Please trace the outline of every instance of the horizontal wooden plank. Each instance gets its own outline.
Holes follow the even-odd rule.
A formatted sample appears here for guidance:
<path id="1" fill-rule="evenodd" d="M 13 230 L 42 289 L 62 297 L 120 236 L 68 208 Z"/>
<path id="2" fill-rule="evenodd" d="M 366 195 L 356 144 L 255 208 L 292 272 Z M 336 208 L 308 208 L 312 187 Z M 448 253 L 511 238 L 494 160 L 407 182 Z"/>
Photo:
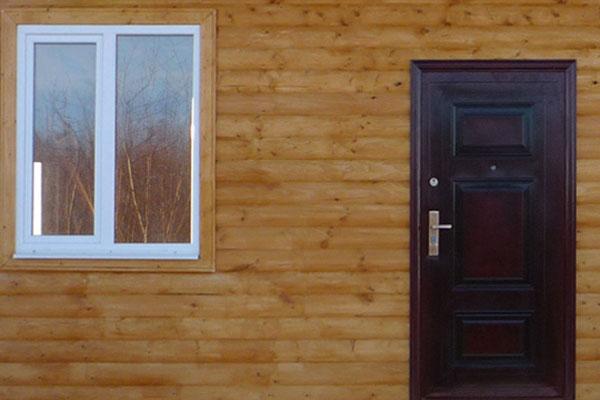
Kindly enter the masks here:
<path id="1" fill-rule="evenodd" d="M 394 93 L 319 93 L 312 92 L 308 93 L 247 93 L 223 94 L 218 97 L 218 112 L 222 114 L 247 115 L 267 115 L 271 116 L 294 115 L 323 116 L 356 115 L 398 116 L 407 115 L 410 109 L 410 100 L 408 96 L 400 96 Z M 600 99 L 600 91 L 590 91 L 581 93 L 578 97 L 578 116 L 597 115 L 597 104 Z"/>
<path id="2" fill-rule="evenodd" d="M 317 250 L 218 250 L 217 255 L 218 271 L 329 271 L 408 271 L 409 259 L 408 249 L 395 250 L 385 249 L 321 249 Z"/>
<path id="3" fill-rule="evenodd" d="M 577 187 L 577 205 L 600 204 L 600 182 L 578 182 Z"/>
<path id="4" fill-rule="evenodd" d="M 129 400 L 144 400 L 150 398 L 158 398 L 163 399 L 178 400 L 182 399 L 179 388 L 166 386 L 131 386 L 109 387 L 81 386 L 62 386 L 58 385 L 48 386 L 38 386 L 34 385 L 22 386 L 8 386 L 4 385 L 0 387 L 0 397 L 7 400 L 38 400 L 57 399 L 100 400 L 110 399 Z"/>
<path id="5" fill-rule="evenodd" d="M 600 114 L 588 114 L 584 115 L 577 115 L 577 131 L 578 139 L 581 138 L 581 140 L 593 140 L 597 137 L 598 133 L 598 125 L 600 122 Z M 579 153 L 578 156 L 579 159 Z"/>
<path id="6" fill-rule="evenodd" d="M 600 315 L 600 293 L 577 293 L 577 316 L 596 316 Z"/>
<path id="7" fill-rule="evenodd" d="M 218 68 L 222 70 L 237 70 L 241 71 L 261 69 L 268 70 L 388 70 L 408 70 L 409 66 L 408 62 L 410 54 L 405 55 L 400 49 L 341 49 L 319 48 L 298 49 L 294 48 L 272 49 L 240 48 L 221 48 L 217 60 Z M 414 50 L 411 54 L 416 55 Z"/>
<path id="8" fill-rule="evenodd" d="M 555 48 L 542 45 L 538 46 L 520 42 L 508 43 L 497 43 L 489 46 L 475 42 L 450 49 L 441 49 L 433 45 L 428 47 L 420 45 L 412 48 L 378 47 L 359 47 L 338 48 L 324 47 L 296 48 L 292 46 L 284 48 L 219 48 L 218 63 L 219 70 L 293 70 L 388 71 L 407 70 L 412 59 L 481 59 L 550 58 L 577 59 L 579 68 L 600 68 L 600 53 L 593 48 Z M 475 32 L 474 41 L 479 36 Z"/>
<path id="9" fill-rule="evenodd" d="M 122 273 L 117 280 L 112 273 L 66 274 L 57 275 L 51 272 L 34 272 L 30 273 L 8 272 L 0 275 L 0 295 L 13 294 L 45 294 L 60 293 L 83 294 L 275 294 L 283 293 L 292 294 L 350 294 L 371 293 L 390 294 L 395 293 L 408 294 L 408 272 L 317 272 L 307 273 L 282 271 L 274 273 L 265 272 L 261 273 L 248 272 L 221 274 L 207 274 L 185 273 L 164 275 L 156 274 Z"/>
<path id="10" fill-rule="evenodd" d="M 588 135 L 582 135 L 578 137 L 577 148 L 577 156 L 578 162 L 585 160 L 595 161 L 596 160 L 600 160 L 600 137 L 595 137 Z M 578 126 L 581 127 L 581 122 Z"/>
<path id="11" fill-rule="evenodd" d="M 87 284 L 85 274 L 79 273 L 66 274 L 46 273 L 39 273 L 36 271 L 29 273 L 11 272 L 3 271 L 0 275 L 0 294 L 42 293 L 81 294 L 85 293 Z"/>
<path id="12" fill-rule="evenodd" d="M 210 7 L 219 7 L 237 5 L 241 3 L 237 0 L 145 0 L 144 7 L 151 7 L 186 8 L 203 6 Z M 89 0 L 84 3 L 80 0 L 55 0 L 55 4 L 60 7 L 74 6 L 83 7 L 113 7 L 117 5 L 123 7 L 130 7 L 141 6 L 134 0 L 117 0 L 116 2 L 108 4 L 100 0 Z M 493 5 L 497 4 L 504 5 L 557 5 L 556 0 L 462 0 L 461 3 L 466 4 L 488 4 Z M 365 5 L 365 0 L 279 0 L 276 4 L 285 5 Z M 5 2 L 7 7 L 43 7 L 48 5 L 47 0 L 6 0 Z M 376 5 L 411 4 L 412 0 L 370 0 L 369 5 Z M 442 6 L 450 4 L 448 0 L 422 0 L 418 4 Z M 268 5 L 273 4 L 273 0 L 244 0 L 242 4 L 255 5 Z M 585 5 L 594 0 L 568 0 L 569 4 L 576 5 Z"/>
<path id="13" fill-rule="evenodd" d="M 329 339 L 408 339 L 408 318 L 388 317 L 355 317 L 315 318 L 308 317 L 290 318 L 220 318 L 130 317 L 86 318 L 88 317 L 68 318 L 0 318 L 0 340 L 90 340 L 94 339 L 149 340 L 180 340 L 195 339 L 199 340 L 220 339 L 267 339 L 290 340 Z"/>
<path id="14" fill-rule="evenodd" d="M 586 339 L 596 339 L 600 340 L 600 317 L 592 315 L 578 315 L 576 321 L 577 326 L 576 330 L 577 340 Z"/>
<path id="15" fill-rule="evenodd" d="M 577 272 L 577 293 L 600 293 L 600 271 L 587 271 L 583 272 Z"/>
<path id="16" fill-rule="evenodd" d="M 338 93 L 301 93 L 269 94 L 260 93 L 256 94 L 227 94 L 219 96 L 218 111 L 223 114 L 281 116 L 290 114 L 304 116 L 320 116 L 357 115 L 364 114 L 380 116 L 388 116 L 392 115 L 399 116 L 408 114 L 410 107 L 410 99 L 390 93 L 371 94 L 367 93 L 354 93 L 350 94 Z M 598 92 L 583 92 L 578 97 L 578 106 L 577 113 L 578 117 L 585 116 L 595 116 L 597 112 L 597 104 L 600 99 L 600 91 Z"/>
<path id="17" fill-rule="evenodd" d="M 292 29 L 277 26 L 267 27 L 250 27 L 226 26 L 219 29 L 218 44 L 220 48 L 266 48 L 270 49 L 277 48 L 322 47 L 351 47 L 355 46 L 374 47 L 388 47 L 409 48 L 419 43 L 424 37 L 417 28 L 409 27 L 402 28 L 368 27 L 362 29 L 354 27 L 296 27 Z"/>
<path id="18" fill-rule="evenodd" d="M 158 0 L 145 0 L 141 8 L 147 7 L 154 8 L 191 8 L 200 6 L 213 7 L 233 6 L 241 4 L 238 0 L 211 0 L 207 1 L 197 0 L 166 0 L 162 1 Z M 57 7 L 92 7 L 101 9 L 114 6 L 140 8 L 140 4 L 134 0 L 118 0 L 109 4 L 100 0 L 87 0 L 83 2 L 80 0 L 56 0 L 52 3 Z M 284 0 L 279 3 L 284 5 L 303 4 L 361 4 L 363 0 L 340 0 L 336 3 L 331 0 Z M 5 0 L 6 7 L 43 7 L 48 6 L 48 0 Z M 272 0 L 244 0 L 243 4 L 254 5 L 263 5 L 272 4 Z M 380 0 L 374 0 L 374 4 L 387 2 Z M 436 0 L 426 0 L 435 4 Z"/>
<path id="19" fill-rule="evenodd" d="M 596 182 L 600 181 L 600 171 L 598 171 L 598 164 L 600 160 L 590 159 L 577 159 L 577 176 L 578 182 Z"/>
<path id="20" fill-rule="evenodd" d="M 587 272 L 600 271 L 600 249 L 578 249 L 576 257 L 577 259 L 577 270 L 580 271 Z"/>
<path id="21" fill-rule="evenodd" d="M 217 97 L 217 110 L 219 114 L 282 115 L 292 114 L 303 115 L 335 115 L 354 114 L 385 115 L 407 115 L 409 108 L 409 102 L 404 98 L 394 93 L 381 93 L 377 94 L 365 93 L 280 93 L 272 94 L 258 93 L 222 94 Z"/>
<path id="22" fill-rule="evenodd" d="M 404 96 L 409 92 L 408 85 L 409 78 L 408 69 L 397 71 L 328 71 L 294 70 L 290 71 L 272 70 L 258 70 L 230 71 L 226 70 L 219 74 L 217 85 L 220 94 L 239 93 L 299 93 L 306 92 L 337 93 L 341 92 L 354 93 L 373 93 L 392 92 Z"/>
<path id="23" fill-rule="evenodd" d="M 294 143 L 299 136 L 308 142 L 317 139 L 317 143 L 324 139 L 342 144 L 346 140 L 353 140 L 357 138 L 367 141 L 382 138 L 397 138 L 404 141 L 408 144 L 410 121 L 409 114 L 402 116 L 353 115 L 341 116 L 264 115 L 224 115 L 219 117 L 217 134 L 222 143 L 223 138 L 240 140 L 250 142 L 257 140 L 278 139 L 279 143 L 286 142 Z M 596 128 L 600 123 L 600 116 L 593 115 L 579 115 L 577 119 L 578 125 L 578 135 L 582 140 L 595 139 L 597 132 Z M 383 153 L 390 150 L 382 149 Z"/>
<path id="24" fill-rule="evenodd" d="M 463 49 L 468 46 L 513 46 L 517 44 L 536 47 L 543 46 L 559 49 L 592 49 L 595 45 L 595 38 L 600 32 L 599 27 L 553 26 L 498 26 L 493 29 L 482 30 L 477 27 L 458 27 L 443 25 L 423 27 L 324 27 L 295 27 L 291 29 L 284 27 L 222 27 L 219 31 L 218 45 L 222 48 L 279 48 L 322 47 L 338 48 L 355 47 L 377 47 L 410 48 L 421 47 L 443 49 Z"/>
<path id="25" fill-rule="evenodd" d="M 237 400 L 241 399 L 250 400 L 282 399 L 291 400 L 322 399 L 335 400 L 362 400 L 369 398 L 380 400 L 408 400 L 408 388 L 406 384 L 395 385 L 387 384 L 385 385 L 362 385 L 328 386 L 323 385 L 279 386 L 275 385 L 263 386 L 242 385 L 234 386 L 129 386 L 109 387 L 75 386 L 0 386 L 0 397 L 5 400 L 44 400 L 60 398 L 83 400 L 105 400 L 109 399 L 132 400 L 166 399 L 171 400 L 193 400 L 204 399 Z"/>
<path id="26" fill-rule="evenodd" d="M 231 93 L 307 93 L 311 92 L 330 93 L 360 93 L 365 92 L 372 93 L 393 92 L 406 98 L 410 93 L 409 82 L 409 61 L 399 66 L 397 70 L 360 70 L 356 71 L 335 69 L 330 70 L 316 69 L 286 69 L 226 70 L 221 71 L 219 76 L 218 87 L 219 92 L 224 94 Z M 579 68 L 577 75 L 577 88 L 579 93 L 598 91 L 600 83 L 600 70 L 596 68 Z M 311 50 L 305 50 L 306 54 Z"/>
<path id="27" fill-rule="evenodd" d="M 217 161 L 216 174 L 218 182 L 254 182 L 267 183 L 290 182 L 315 182 L 380 181 L 408 181 L 410 173 L 408 164 L 406 160 L 402 161 L 388 160 L 384 161 L 364 160 L 244 160 L 240 161 Z"/>
<path id="28" fill-rule="evenodd" d="M 265 138 L 258 135 L 254 137 L 241 139 L 225 138 L 217 140 L 217 159 L 221 162 L 231 160 L 377 160 L 402 160 L 405 164 L 409 158 L 409 145 L 408 138 L 399 133 L 394 137 L 362 137 L 358 135 L 349 135 L 345 137 L 307 137 L 297 136 Z"/>
<path id="29" fill-rule="evenodd" d="M 108 22 L 114 24 L 155 24 L 166 21 L 171 21 L 178 24 L 191 24 L 204 23 L 208 26 L 213 26 L 215 23 L 211 15 L 210 20 L 206 19 L 214 10 L 199 9 L 193 10 L 189 9 L 178 9 L 174 7 L 157 6 L 140 9 L 140 7 L 128 7 L 124 4 L 129 1 L 124 1 L 122 5 L 113 2 L 111 9 L 97 10 L 95 5 L 108 5 L 94 0 L 83 2 L 58 0 L 54 2 L 45 1 L 42 5 L 34 1 L 12 9 L 6 17 L 18 24 L 34 23 L 39 24 L 67 24 L 73 21 L 84 21 L 88 24 L 104 24 Z M 18 1 L 3 2 L 3 8 L 11 8 L 10 4 L 18 4 Z M 85 9 L 94 6 L 93 10 Z M 57 7 L 61 10 L 53 10 Z M 150 6 L 151 2 L 145 4 Z"/>
<path id="30" fill-rule="evenodd" d="M 133 274 L 122 274 L 118 280 L 108 274 L 91 274 L 87 279 L 86 293 L 95 294 L 150 294 L 154 293 L 167 294 L 195 294 L 199 293 L 228 294 L 353 294 L 371 293 L 380 294 L 408 294 L 408 274 L 404 272 L 359 272 L 355 273 L 341 272 L 309 273 L 286 272 L 268 273 L 249 273 L 200 275 L 196 274 L 173 274 L 167 277 L 154 274 L 139 275 Z"/>
<path id="31" fill-rule="evenodd" d="M 0 385 L 24 385 L 34 382 L 38 384 L 117 386 L 122 385 L 237 385 L 252 384 L 257 385 L 278 384 L 282 385 L 315 384 L 329 384 L 333 385 L 356 384 L 406 384 L 408 376 L 405 365 L 396 362 L 387 363 L 290 363 L 268 364 L 248 364 L 228 363 L 224 364 L 196 363 L 167 364 L 155 363 L 46 363 L 42 364 L 20 363 L 0 363 Z"/>
<path id="32" fill-rule="evenodd" d="M 352 205 L 348 206 L 334 205 L 308 205 L 286 206 L 268 205 L 266 206 L 221 206 L 217 211 L 217 227 L 224 227 L 339 227 L 408 228 L 409 218 L 408 206 L 386 205 Z M 600 209 L 598 216 L 600 223 Z"/>
<path id="33" fill-rule="evenodd" d="M 577 102 L 577 114 L 579 118 L 579 116 L 592 115 L 596 116 L 598 111 L 597 108 L 598 101 L 600 100 L 600 91 L 588 91 L 586 92 L 578 93 Z"/>
<path id="34" fill-rule="evenodd" d="M 219 205 L 257 205 L 322 204 L 341 204 L 346 205 L 365 204 L 376 205 L 380 204 L 391 205 L 407 205 L 409 201 L 409 182 L 324 182 L 314 183 L 296 182 L 268 183 L 222 182 L 217 185 L 216 196 Z M 597 198 L 600 200 L 600 193 L 596 194 L 596 187 L 580 188 L 580 191 L 587 190 L 588 197 L 582 196 L 582 200 L 592 201 Z"/>
<path id="35" fill-rule="evenodd" d="M 594 92 L 600 90 L 600 71 L 596 68 L 592 69 L 582 68 L 578 68 L 577 73 L 577 89 L 578 93 L 590 92 Z"/>
<path id="36" fill-rule="evenodd" d="M 595 400 L 600 392 L 600 384 L 596 383 L 580 383 L 578 382 L 576 386 L 576 398 L 579 400 Z"/>
<path id="37" fill-rule="evenodd" d="M 313 92 L 326 93 L 368 93 L 375 94 L 392 92 L 402 97 L 408 97 L 410 93 L 409 82 L 409 72 L 410 58 L 406 63 L 399 65 L 397 70 L 346 70 L 334 69 L 330 70 L 314 69 L 286 69 L 224 70 L 219 74 L 218 88 L 219 94 L 292 93 L 309 93 Z M 578 68 L 577 81 L 578 93 L 585 94 L 598 91 L 600 83 L 600 70 L 596 68 L 584 68 Z"/>
<path id="38" fill-rule="evenodd" d="M 60 340 L 58 341 L 0 341 L 0 362 L 35 363 L 78 362 L 177 363 L 186 363 L 190 362 L 207 363 L 247 362 L 256 363 L 306 362 L 393 362 L 404 363 L 408 361 L 408 340 L 297 340 L 293 341 L 277 340 L 190 340 L 134 341 L 104 340 L 70 341 Z"/>
<path id="39" fill-rule="evenodd" d="M 577 249 L 593 249 L 597 248 L 600 238 L 600 229 L 596 228 L 587 227 L 583 228 L 577 230 Z"/>
<path id="40" fill-rule="evenodd" d="M 600 339 L 594 338 L 595 339 L 579 338 L 576 344 L 576 361 L 600 361 Z"/>
<path id="41" fill-rule="evenodd" d="M 271 228 L 236 227 L 232 228 L 222 228 L 217 231 L 217 249 L 273 249 L 277 250 L 344 248 L 359 249 L 363 248 L 370 249 L 407 249 L 409 244 L 409 236 L 406 229 L 390 228 Z"/>
<path id="42" fill-rule="evenodd" d="M 248 5 L 236 7 L 224 7 L 219 9 L 219 17 L 218 22 L 220 26 L 261 26 L 265 25 L 274 26 L 328 26 L 371 25 L 375 26 L 386 25 L 433 25 L 443 23 L 446 16 L 446 9 L 437 5 L 425 4 L 418 4 L 412 5 L 408 4 L 398 5 L 390 4 L 383 6 L 370 6 L 364 3 L 359 6 L 321 5 L 308 5 L 303 6 L 287 5 L 289 6 L 275 5 L 264 6 Z"/>
<path id="43" fill-rule="evenodd" d="M 536 6 L 527 5 L 523 6 L 507 6 L 503 5 L 497 6 L 468 4 L 470 5 L 458 4 L 448 8 L 446 21 L 452 25 L 485 27 L 494 26 L 511 26 L 515 25 L 532 26 L 597 26 L 597 21 L 600 16 L 600 8 L 596 5 L 570 6 L 572 5 L 554 7 Z"/>
<path id="44" fill-rule="evenodd" d="M 600 70 L 597 68 L 593 68 L 579 67 L 578 65 L 576 80 L 577 79 L 577 91 L 586 90 L 598 90 L 598 86 L 600 83 L 598 80 L 600 77 Z"/>
<path id="45" fill-rule="evenodd" d="M 184 387 L 182 390 L 182 396 L 188 396 L 186 399 L 194 400 L 206 398 L 212 396 L 217 396 L 221 400 L 229 400 L 250 399 L 258 395 L 260 400 L 273 399 L 298 400 L 315 399 L 340 400 L 361 400 L 370 398 L 380 400 L 408 400 L 408 384 L 364 385 L 351 385 L 347 384 L 342 386 L 316 386 L 312 385 L 294 386 L 282 386 L 274 385 L 265 387 L 249 388 L 242 387 L 234 388 L 219 388 L 213 391 L 211 387 Z"/>
<path id="46" fill-rule="evenodd" d="M 585 361 L 581 360 L 576 363 L 576 369 L 577 383 L 592 384 L 598 384 L 600 381 L 600 361 Z"/>
<path id="47" fill-rule="evenodd" d="M 325 116 L 310 116 L 288 115 L 279 116 L 259 115 L 220 115 L 217 121 L 217 138 L 232 138 L 240 140 L 249 140 L 273 138 L 281 140 L 289 140 L 298 136 L 304 137 L 308 140 L 321 139 L 339 140 L 340 135 L 348 139 L 356 137 L 366 139 L 381 137 L 403 138 L 407 139 L 410 125 L 408 113 L 400 115 L 387 116 L 371 115 Z M 590 125 L 596 122 L 590 121 Z"/>
<path id="48" fill-rule="evenodd" d="M 462 4 L 475 5 L 480 4 L 487 5 L 485 4 L 494 5 L 551 5 L 555 6 L 558 4 L 560 4 L 555 1 L 543 0 L 516 0 L 512 2 L 505 0 L 465 0 L 461 1 Z M 590 4 L 590 0 L 566 0 L 569 5 L 585 5 Z M 446 0 L 441 0 L 442 2 L 446 2 Z M 593 3 L 594 0 L 592 0 L 592 5 Z"/>
<path id="49" fill-rule="evenodd" d="M 251 317 L 352 316 L 408 316 L 408 299 L 406 295 L 394 294 L 377 294 L 369 293 L 350 295 L 289 295 L 281 292 L 279 295 L 94 295 L 5 295 L 0 303 L 0 316 L 17 317 L 190 317 L 220 318 Z"/>

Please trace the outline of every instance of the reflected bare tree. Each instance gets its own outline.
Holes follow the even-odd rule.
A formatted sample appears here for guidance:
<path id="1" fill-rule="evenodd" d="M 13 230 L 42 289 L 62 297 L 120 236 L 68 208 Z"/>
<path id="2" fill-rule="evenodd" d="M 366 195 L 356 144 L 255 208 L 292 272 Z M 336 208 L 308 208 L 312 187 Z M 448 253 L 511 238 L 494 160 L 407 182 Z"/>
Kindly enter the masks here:
<path id="1" fill-rule="evenodd" d="M 190 241 L 191 171 L 191 147 L 190 128 L 192 85 L 192 36 L 166 36 L 120 35 L 118 39 L 117 61 L 115 215 L 115 241 L 122 243 L 160 243 L 173 242 L 184 243 Z M 74 95 L 73 90 L 65 90 L 57 84 L 38 98 L 33 159 L 43 163 L 43 234 L 92 234 L 94 217 L 94 97 Z M 92 86 L 92 90 L 84 91 L 93 93 L 94 77 L 85 83 Z"/>
<path id="2" fill-rule="evenodd" d="M 34 161 L 42 163 L 42 233 L 47 235 L 70 234 L 88 235 L 93 234 L 94 218 L 94 107 L 93 95 L 95 87 L 93 72 L 94 59 L 85 59 L 77 54 L 88 56 L 95 51 L 93 45 L 49 44 L 36 45 L 36 64 L 34 94 Z M 56 77 L 55 73 L 61 73 L 60 78 Z M 70 65 L 64 64 L 70 59 Z"/>
<path id="3" fill-rule="evenodd" d="M 190 119 L 192 82 L 191 37 L 181 36 L 120 36 L 118 40 L 117 99 L 116 230 L 116 241 L 129 243 L 176 242 L 190 242 L 191 163 Z"/>

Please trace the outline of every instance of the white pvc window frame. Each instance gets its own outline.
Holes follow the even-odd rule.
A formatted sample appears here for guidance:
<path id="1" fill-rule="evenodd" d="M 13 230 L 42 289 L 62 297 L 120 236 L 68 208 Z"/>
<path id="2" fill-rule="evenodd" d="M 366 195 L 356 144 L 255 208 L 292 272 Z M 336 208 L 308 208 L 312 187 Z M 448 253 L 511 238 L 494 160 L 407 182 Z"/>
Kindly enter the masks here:
<path id="1" fill-rule="evenodd" d="M 19 25 L 17 32 L 17 106 L 16 227 L 15 258 L 88 259 L 198 259 L 200 252 L 200 110 L 200 49 L 201 27 L 197 25 Z M 116 62 L 117 40 L 118 35 L 193 35 L 193 60 L 191 130 L 191 239 L 189 243 L 115 243 L 114 231 L 115 203 L 116 109 Z M 33 164 L 33 122 L 34 48 L 36 43 L 71 43 L 96 45 L 95 139 L 94 204 L 94 235 L 34 235 L 33 217 L 34 207 L 33 175 L 40 173 Z"/>

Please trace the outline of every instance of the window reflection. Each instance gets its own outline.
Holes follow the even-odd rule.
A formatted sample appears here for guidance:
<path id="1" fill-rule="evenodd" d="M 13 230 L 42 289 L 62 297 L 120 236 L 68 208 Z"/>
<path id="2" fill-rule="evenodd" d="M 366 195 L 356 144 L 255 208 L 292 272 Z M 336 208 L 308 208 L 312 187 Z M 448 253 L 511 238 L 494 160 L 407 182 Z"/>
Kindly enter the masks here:
<path id="1" fill-rule="evenodd" d="M 115 232 L 116 242 L 133 243 L 190 242 L 191 170 L 191 140 L 190 136 L 193 65 L 193 37 L 185 35 L 118 35 L 117 40 L 117 84 L 116 167 Z"/>
<path id="2" fill-rule="evenodd" d="M 83 44 L 37 43 L 34 49 L 34 113 L 33 188 L 33 235 L 92 235 L 94 228 L 94 161 L 95 87 L 96 44 Z"/>

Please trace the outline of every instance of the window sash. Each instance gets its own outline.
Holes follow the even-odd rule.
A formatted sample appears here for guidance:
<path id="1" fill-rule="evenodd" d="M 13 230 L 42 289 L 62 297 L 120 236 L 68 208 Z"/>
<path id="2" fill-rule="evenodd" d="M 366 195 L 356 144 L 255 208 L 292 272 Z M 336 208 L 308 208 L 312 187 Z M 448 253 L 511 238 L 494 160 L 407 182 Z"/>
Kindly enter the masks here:
<path id="1" fill-rule="evenodd" d="M 16 235 L 15 258 L 82 258 L 115 259 L 133 258 L 138 259 L 198 259 L 200 252 L 200 110 L 200 44 L 201 26 L 195 25 L 19 25 L 17 35 L 17 167 Z M 115 229 L 116 103 L 116 43 L 117 35 L 193 35 L 191 142 L 191 239 L 189 243 L 115 243 Z M 35 43 L 96 43 L 96 60 L 94 194 L 94 235 L 33 235 L 33 127 L 34 47 Z"/>

